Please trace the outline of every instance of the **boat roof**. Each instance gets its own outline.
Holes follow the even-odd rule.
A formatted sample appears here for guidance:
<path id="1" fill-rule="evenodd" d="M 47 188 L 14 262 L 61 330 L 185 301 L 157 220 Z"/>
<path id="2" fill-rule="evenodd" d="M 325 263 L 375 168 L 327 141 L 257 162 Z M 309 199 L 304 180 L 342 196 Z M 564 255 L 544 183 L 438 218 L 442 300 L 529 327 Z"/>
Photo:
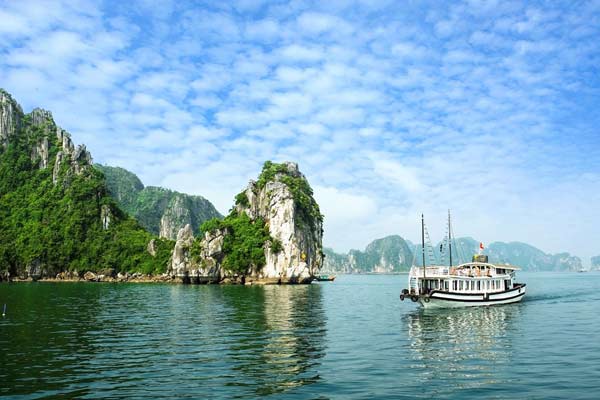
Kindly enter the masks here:
<path id="1" fill-rule="evenodd" d="M 522 269 L 521 268 L 513 265 L 507 264 L 495 264 L 479 262 L 470 262 L 468 263 L 464 263 L 457 266 L 457 268 L 470 267 L 490 267 L 498 269 L 498 268 L 502 269 L 513 270 L 517 271 Z"/>

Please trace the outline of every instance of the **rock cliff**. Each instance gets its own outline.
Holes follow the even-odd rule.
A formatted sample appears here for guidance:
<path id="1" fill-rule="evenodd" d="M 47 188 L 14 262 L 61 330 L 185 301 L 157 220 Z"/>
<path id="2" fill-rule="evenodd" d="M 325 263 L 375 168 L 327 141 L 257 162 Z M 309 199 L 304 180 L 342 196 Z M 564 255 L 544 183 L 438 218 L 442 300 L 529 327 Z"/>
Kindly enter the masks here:
<path id="1" fill-rule="evenodd" d="M 184 196 L 174 196 L 167 206 L 161 218 L 160 223 L 159 236 L 163 238 L 176 238 L 178 233 L 181 228 L 192 224 L 192 214 L 189 208 L 185 204 Z"/>
<path id="2" fill-rule="evenodd" d="M 26 114 L 7 92 L 0 90 L 0 276 L 12 278 L 33 279 L 52 277 L 67 271 L 94 271 L 110 267 L 119 271 L 151 273 L 163 272 L 172 251 L 172 242 L 155 239 L 152 255 L 147 249 L 149 242 L 154 238 L 121 210 L 108 194 L 103 175 L 92 167 L 92 157 L 84 145 L 74 146 L 70 135 L 56 124 L 50 112 L 37 108 Z"/>
<path id="3" fill-rule="evenodd" d="M 51 112 L 38 108 L 33 109 L 29 114 L 24 114 L 21 108 L 8 93 L 0 89 L 0 143 L 4 149 L 13 141 L 19 140 L 31 142 L 30 147 L 30 161 L 40 169 L 44 169 L 53 164 L 53 182 L 57 183 L 60 178 L 68 179 L 74 175 L 80 175 L 92 166 L 92 157 L 83 144 L 75 148 L 71 140 L 71 135 L 55 124 Z"/>
<path id="4" fill-rule="evenodd" d="M 1 89 L 0 90 L 0 147 L 5 149 L 9 142 L 16 134 L 20 130 L 21 124 L 21 120 L 23 116 L 23 112 L 19 104 L 14 100 L 10 94 Z"/>
<path id="5" fill-rule="evenodd" d="M 322 223 L 323 219 L 308 182 L 295 163 L 275 164 L 267 161 L 257 181 L 251 181 L 245 190 L 236 196 L 236 202 L 230 214 L 222 221 L 213 220 L 203 225 L 204 235 L 195 240 L 191 240 L 191 230 L 187 227 L 180 230 L 169 271 L 174 275 L 200 281 L 230 281 L 269 283 L 308 283 L 320 269 L 323 261 L 322 242 Z"/>
<path id="6" fill-rule="evenodd" d="M 330 249 L 325 252 L 324 270 L 333 272 L 356 273 L 366 272 L 371 273 L 387 273 L 409 271 L 413 258 L 413 254 L 407 242 L 401 237 L 397 235 L 392 235 L 380 239 L 376 239 L 368 245 L 364 251 L 356 250 L 351 250 L 346 254 L 339 254 Z"/>
<path id="7" fill-rule="evenodd" d="M 110 193 L 127 213 L 139 221 L 141 225 L 151 232 L 163 238 L 176 240 L 179 230 L 190 224 L 193 232 L 199 232 L 200 225 L 209 219 L 222 217 L 210 201 L 201 196 L 185 194 L 163 188 L 150 186 L 146 187 L 135 174 L 120 167 L 113 167 L 96 164 L 95 167 L 104 173 Z"/>

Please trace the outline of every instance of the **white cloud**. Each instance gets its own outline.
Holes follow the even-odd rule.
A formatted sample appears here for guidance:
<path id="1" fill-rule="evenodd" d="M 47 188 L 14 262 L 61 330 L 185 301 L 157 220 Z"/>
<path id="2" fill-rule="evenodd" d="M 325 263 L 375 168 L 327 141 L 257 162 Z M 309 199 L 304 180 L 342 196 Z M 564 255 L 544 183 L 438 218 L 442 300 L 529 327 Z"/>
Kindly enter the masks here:
<path id="1" fill-rule="evenodd" d="M 323 50 L 316 46 L 309 46 L 311 47 L 296 44 L 292 44 L 281 49 L 281 54 L 286 61 L 292 61 L 309 62 L 321 60 L 325 57 Z"/>
<path id="2" fill-rule="evenodd" d="M 167 2 L 110 7 L 90 2 L 56 2 L 52 8 L 37 2 L 18 1 L 0 4 L 0 37 L 6 45 L 0 52 L 0 81 L 28 110 L 37 105 L 53 110 L 56 120 L 88 145 L 97 161 L 120 163 L 138 173 L 146 183 L 204 195 L 226 213 L 235 194 L 258 173 L 265 159 L 298 161 L 313 186 L 326 217 L 326 243 L 340 250 L 363 246 L 372 239 L 394 233 L 410 237 L 422 211 L 432 220 L 443 220 L 446 208 L 454 209 L 461 232 L 487 240 L 524 240 L 549 251 L 567 250 L 585 255 L 594 253 L 593 228 L 598 222 L 598 208 L 580 200 L 598 198 L 597 118 L 591 110 L 599 51 L 594 41 L 599 33 L 600 10 L 582 2 L 563 9 L 557 4 L 522 5 L 517 3 L 468 1 L 445 5 L 397 4 L 393 2 L 313 5 L 300 1 L 283 4 L 256 2 L 216 3 L 195 7 Z M 583 197 L 570 181 L 587 188 Z"/>
<path id="3" fill-rule="evenodd" d="M 415 167 L 408 167 L 398 162 L 380 157 L 380 155 L 374 155 L 373 160 L 374 172 L 392 184 L 399 185 L 404 190 L 410 194 L 414 194 L 423 190 L 424 188 L 418 177 L 417 168 Z"/>
<path id="4" fill-rule="evenodd" d="M 330 31 L 338 33 L 348 34 L 352 31 L 352 27 L 345 21 L 343 19 L 336 16 L 314 12 L 304 12 L 297 19 L 300 30 L 304 33 L 310 35 L 319 34 Z"/>
<path id="5" fill-rule="evenodd" d="M 252 21 L 246 25 L 246 37 L 253 39 L 263 40 L 271 40 L 275 39 L 280 32 L 280 26 L 277 20 L 270 19 L 265 19 L 257 21 Z"/>

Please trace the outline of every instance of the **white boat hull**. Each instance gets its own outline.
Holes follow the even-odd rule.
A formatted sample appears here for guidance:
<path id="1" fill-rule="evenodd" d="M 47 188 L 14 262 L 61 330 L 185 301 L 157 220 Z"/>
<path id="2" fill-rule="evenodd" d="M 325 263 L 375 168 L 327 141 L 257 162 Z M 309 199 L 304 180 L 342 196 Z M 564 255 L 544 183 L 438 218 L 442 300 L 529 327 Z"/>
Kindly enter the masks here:
<path id="1" fill-rule="evenodd" d="M 497 305 L 515 303 L 522 300 L 526 292 L 526 287 L 524 284 L 507 291 L 495 293 L 479 294 L 462 294 L 438 291 L 434 291 L 428 295 L 424 295 L 418 296 L 418 302 L 425 308 L 452 308 Z"/>

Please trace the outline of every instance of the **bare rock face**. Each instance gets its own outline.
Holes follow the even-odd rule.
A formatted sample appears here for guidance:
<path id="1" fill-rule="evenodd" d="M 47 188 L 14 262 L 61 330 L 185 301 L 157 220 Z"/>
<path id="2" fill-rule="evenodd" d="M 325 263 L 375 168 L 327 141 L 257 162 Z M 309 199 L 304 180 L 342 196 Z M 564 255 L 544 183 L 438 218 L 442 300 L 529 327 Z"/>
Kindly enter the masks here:
<path id="1" fill-rule="evenodd" d="M 182 226 L 191 225 L 192 223 L 192 216 L 189 208 L 184 204 L 184 200 L 182 196 L 175 196 L 169 203 L 161 218 L 159 237 L 173 240 L 177 238 L 178 233 Z"/>
<path id="2" fill-rule="evenodd" d="M 49 161 L 49 153 L 50 147 L 49 136 L 56 130 L 56 126 L 50 111 L 44 110 L 36 107 L 28 116 L 29 116 L 32 125 L 28 128 L 29 134 L 32 129 L 37 129 L 41 131 L 43 135 L 32 148 L 31 155 L 31 159 L 33 163 L 38 162 L 38 169 L 44 169 L 48 167 Z"/>
<path id="3" fill-rule="evenodd" d="M 31 111 L 30 116 L 32 125 L 41 127 L 51 121 L 51 125 L 54 125 L 52 114 L 50 111 L 39 108 L 36 108 Z"/>
<path id="4" fill-rule="evenodd" d="M 101 218 L 102 226 L 104 230 L 108 230 L 113 219 L 114 219 L 111 208 L 107 205 L 106 204 L 101 206 Z"/>
<path id="5" fill-rule="evenodd" d="M 222 275 L 225 275 L 221 268 L 221 263 L 224 257 L 223 246 L 225 237 L 228 233 L 226 229 L 217 229 L 210 233 L 206 232 L 201 243 L 199 259 L 200 257 L 200 265 L 195 265 L 195 276 L 199 278 L 202 281 L 212 281 L 216 282 L 220 281 Z"/>
<path id="6" fill-rule="evenodd" d="M 74 146 L 71 139 L 70 134 L 59 127 L 57 127 L 56 130 L 56 134 L 58 141 L 61 145 L 62 148 L 65 153 L 70 154 L 74 152 Z"/>
<path id="7" fill-rule="evenodd" d="M 49 150 L 49 145 L 48 138 L 44 136 L 32 149 L 31 160 L 34 162 L 39 159 L 39 169 L 43 169 L 47 168 L 48 164 Z"/>
<path id="8" fill-rule="evenodd" d="M 23 112 L 19 104 L 6 92 L 0 89 L 0 148 L 6 148 L 10 140 L 17 132 L 21 125 L 21 123 Z"/>
<path id="9" fill-rule="evenodd" d="M 156 257 L 157 252 L 156 243 L 156 239 L 151 239 L 148 244 L 147 247 L 147 251 L 152 257 Z"/>
<path id="10" fill-rule="evenodd" d="M 275 240 L 281 242 L 281 250 L 277 252 L 273 251 L 268 245 L 265 250 L 266 264 L 258 273 L 258 278 L 269 279 L 279 279 L 283 282 L 306 282 L 311 280 L 320 269 L 323 263 L 322 248 L 322 220 L 314 219 L 311 224 L 307 219 L 307 215 L 301 215 L 297 202 L 290 188 L 281 177 L 286 176 L 296 180 L 306 181 L 304 175 L 300 172 L 296 163 L 288 162 L 284 164 L 287 172 L 278 174 L 261 189 L 255 182 L 250 182 L 245 192 L 249 205 L 240 204 L 236 206 L 237 210 L 245 213 L 252 219 L 259 217 L 267 221 L 270 234 Z"/>
<path id="11" fill-rule="evenodd" d="M 57 153 L 53 171 L 53 183 L 56 185 L 61 178 L 68 184 L 70 177 L 74 175 L 80 175 L 91 169 L 93 162 L 92 156 L 87 150 L 85 145 L 80 145 L 75 148 L 68 133 L 60 128 L 57 128 L 57 135 L 62 143 L 61 150 Z M 66 162 L 68 166 L 65 171 L 62 171 L 62 167 Z"/>
<path id="12" fill-rule="evenodd" d="M 238 201 L 233 212 L 238 214 L 245 213 L 252 222 L 261 219 L 266 223 L 271 239 L 264 243 L 265 265 L 252 267 L 249 273 L 243 277 L 245 282 L 270 283 L 309 283 L 320 269 L 323 263 L 322 242 L 322 217 L 315 202 L 305 177 L 300 172 L 296 163 L 275 164 L 273 171 L 278 171 L 266 181 L 262 175 L 258 182 L 251 181 L 243 193 L 245 196 L 243 201 Z M 182 248 L 192 248 L 193 237 L 190 241 L 191 231 L 184 235 L 180 231 L 171 264 L 170 273 L 180 276 L 198 276 L 213 280 L 222 279 L 235 281 L 240 277 L 224 269 L 222 265 L 223 260 L 227 255 L 223 248 L 224 239 L 231 233 L 224 228 L 206 232 L 199 243 L 200 253 L 197 262 L 182 256 Z M 299 185 L 305 189 L 301 205 L 297 194 Z M 312 214 L 308 215 L 307 206 L 311 208 Z"/>
<path id="13" fill-rule="evenodd" d="M 63 151 L 59 151 L 56 156 L 55 163 L 53 169 L 53 183 L 55 186 L 58 182 L 59 177 L 62 164 L 63 164 L 65 157 Z"/>
<path id="14" fill-rule="evenodd" d="M 223 258 L 223 254 L 222 250 L 224 238 L 227 233 L 226 230 L 216 230 L 210 233 L 206 233 L 201 243 L 200 255 L 196 261 L 192 256 L 191 251 L 194 241 L 193 232 L 189 224 L 179 231 L 170 264 L 167 273 L 171 276 L 176 277 L 195 283 L 201 283 L 220 282 L 222 278 L 221 262 Z"/>
<path id="15" fill-rule="evenodd" d="M 182 277 L 188 275 L 193 268 L 191 257 L 191 249 L 194 239 L 191 225 L 188 224 L 178 232 L 177 239 L 171 259 L 171 263 L 168 270 L 171 275 Z"/>

